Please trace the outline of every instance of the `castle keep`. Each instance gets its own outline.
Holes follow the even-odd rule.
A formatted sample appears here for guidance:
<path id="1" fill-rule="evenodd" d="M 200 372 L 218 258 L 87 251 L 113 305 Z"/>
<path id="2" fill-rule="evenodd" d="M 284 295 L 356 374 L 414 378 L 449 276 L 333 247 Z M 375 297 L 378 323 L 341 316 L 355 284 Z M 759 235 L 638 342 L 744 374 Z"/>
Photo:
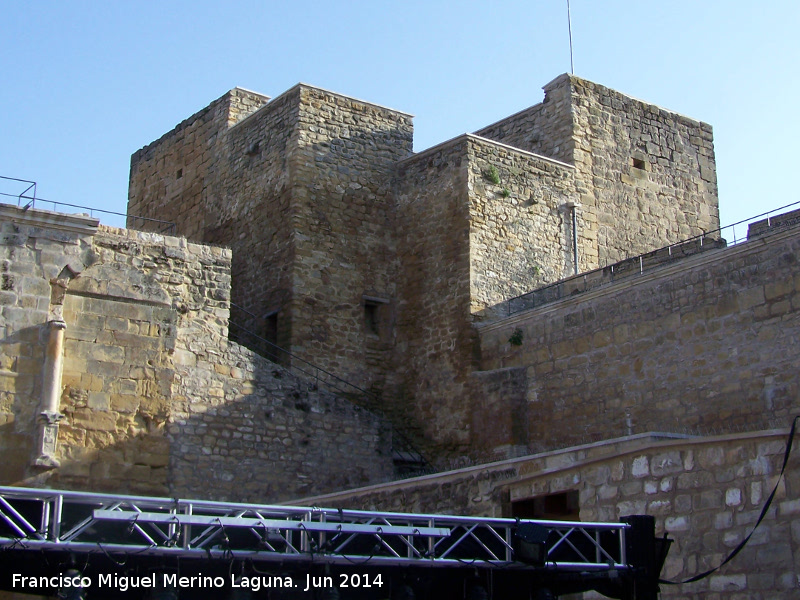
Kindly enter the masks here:
<path id="1" fill-rule="evenodd" d="M 412 153 L 412 123 L 409 115 L 301 84 L 272 100 L 241 89 L 233 90 L 132 156 L 129 214 L 176 221 L 179 234 L 199 243 L 224 244 L 232 249 L 232 303 L 245 310 L 232 313 L 246 327 L 284 349 L 378 395 L 384 408 L 421 443 L 459 454 L 475 449 L 473 405 L 484 397 L 480 346 L 475 325 L 486 309 L 545 284 L 719 228 L 711 127 L 572 76 L 563 75 L 546 85 L 544 102 L 470 135 L 464 135 L 417 154 Z M 487 442 L 487 450 L 521 444 L 510 432 Z"/>
<path id="2" fill-rule="evenodd" d="M 800 330 L 800 230 L 795 213 L 752 224 L 745 242 L 729 246 L 720 231 L 712 127 L 574 76 L 562 74 L 544 87 L 544 101 L 487 127 L 414 153 L 412 115 L 300 83 L 274 99 L 236 87 L 131 157 L 128 230 L 105 227 L 90 217 L 0 205 L 0 452 L 0 484 L 256 502 L 288 501 L 367 509 L 598 520 L 648 513 L 676 540 L 663 574 L 678 580 L 713 567 L 749 533 L 779 475 L 786 428 L 800 407 L 798 381 Z M 678 598 L 791 598 L 800 586 L 800 466 L 793 456 L 766 519 L 738 558 L 708 580 L 663 593 Z M 403 480 L 397 477 L 422 460 L 417 450 L 441 473 Z M 175 223 L 171 233 L 142 217 Z"/>

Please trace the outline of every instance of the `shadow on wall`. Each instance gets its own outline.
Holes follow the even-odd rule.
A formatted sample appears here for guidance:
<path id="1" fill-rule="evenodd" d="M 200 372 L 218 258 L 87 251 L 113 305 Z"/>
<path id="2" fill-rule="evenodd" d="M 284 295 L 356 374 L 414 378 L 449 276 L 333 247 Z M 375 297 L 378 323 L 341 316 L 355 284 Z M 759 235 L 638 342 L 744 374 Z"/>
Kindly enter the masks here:
<path id="1" fill-rule="evenodd" d="M 214 499 L 237 501 L 280 501 L 321 490 L 347 489 L 386 480 L 392 477 L 391 432 L 388 424 L 367 411 L 298 379 L 286 370 L 235 344 L 230 344 L 229 353 L 233 358 L 226 395 L 233 393 L 235 400 L 218 402 L 210 398 L 207 405 L 190 402 L 183 414 L 174 416 L 169 427 L 170 437 L 175 445 L 171 461 L 171 490 L 180 495 L 197 494 L 196 490 L 213 490 Z"/>
<path id="2" fill-rule="evenodd" d="M 37 417 L 42 384 L 41 375 L 46 339 L 43 335 L 43 326 L 32 326 L 20 329 L 0 341 L 0 382 L 0 453 L 4 459 L 0 463 L 0 482 L 10 482 L 21 480 L 25 475 L 27 466 L 35 457 L 34 451 L 37 431 Z"/>
<path id="3" fill-rule="evenodd" d="M 4 445 L 3 484 L 163 496 L 177 496 L 230 501 L 275 502 L 295 497 L 357 487 L 391 478 L 392 472 L 390 427 L 372 414 L 301 381 L 283 369 L 232 343 L 227 352 L 233 365 L 215 369 L 216 376 L 202 382 L 210 393 L 205 397 L 178 395 L 162 402 L 142 395 L 124 407 L 115 398 L 109 407 L 88 406 L 92 391 L 66 385 L 60 410 L 66 415 L 60 426 L 58 456 L 62 466 L 47 470 L 31 467 L 36 429 L 32 412 L 0 427 L 0 437 Z M 228 386 L 218 388 L 213 384 L 227 378 Z M 151 378 L 142 381 L 145 386 L 154 383 Z M 218 370 L 229 372 L 220 378 Z"/>
<path id="4" fill-rule="evenodd" d="M 0 373 L 9 383 L 0 394 L 0 449 L 7 450 L 0 474 L 2 484 L 155 495 L 182 495 L 223 500 L 275 501 L 297 495 L 384 480 L 392 475 L 390 434 L 378 417 L 330 394 L 322 393 L 280 368 L 227 340 L 227 257 L 222 249 L 192 245 L 173 237 L 165 243 L 134 231 L 101 231 L 91 242 L 100 260 L 71 284 L 63 303 L 65 334 L 59 411 L 64 415 L 58 430 L 57 468 L 32 467 L 36 452 L 43 371 L 43 347 L 48 335 L 47 311 L 36 315 L 41 324 L 21 328 L 0 346 L 3 369 L 13 367 L 17 372 Z M 45 307 L 50 286 L 40 285 Z M 54 261 L 63 256 L 53 251 Z"/>

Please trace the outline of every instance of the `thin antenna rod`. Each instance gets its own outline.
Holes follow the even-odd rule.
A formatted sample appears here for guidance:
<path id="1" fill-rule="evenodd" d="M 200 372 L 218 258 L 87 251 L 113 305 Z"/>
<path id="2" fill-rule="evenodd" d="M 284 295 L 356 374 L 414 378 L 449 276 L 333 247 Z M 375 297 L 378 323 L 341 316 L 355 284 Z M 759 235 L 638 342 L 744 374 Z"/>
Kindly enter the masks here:
<path id="1" fill-rule="evenodd" d="M 571 28 L 571 23 L 570 4 L 569 0 L 567 0 L 567 8 L 568 24 L 569 38 L 570 54 L 570 58 L 571 74 L 575 75 L 574 74 L 573 51 L 573 46 Z"/>

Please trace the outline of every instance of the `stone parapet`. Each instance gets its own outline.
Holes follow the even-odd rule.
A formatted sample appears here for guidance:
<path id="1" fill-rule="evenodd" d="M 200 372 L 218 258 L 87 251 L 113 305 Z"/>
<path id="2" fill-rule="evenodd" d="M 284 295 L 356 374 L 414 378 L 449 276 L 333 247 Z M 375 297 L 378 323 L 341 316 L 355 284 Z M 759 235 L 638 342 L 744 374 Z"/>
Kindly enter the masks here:
<path id="1" fill-rule="evenodd" d="M 46 228 L 52 230 L 85 235 L 93 235 L 96 231 L 99 224 L 99 220 L 88 215 L 82 214 L 66 214 L 34 208 L 22 208 L 0 203 L 0 221 L 8 222 L 20 225 Z"/>
<path id="2" fill-rule="evenodd" d="M 800 232 L 785 230 L 728 248 L 700 253 L 662 267 L 487 324 L 477 325 L 481 341 L 481 367 L 486 370 L 514 367 L 527 368 L 526 412 L 529 440 L 535 449 L 567 446 L 586 440 L 658 428 L 704 432 L 764 427 L 775 418 L 786 419 L 798 410 L 797 357 L 786 349 L 794 346 L 798 331 L 797 272 L 790 257 L 800 252 Z M 517 331 L 518 346 L 509 341 Z"/>

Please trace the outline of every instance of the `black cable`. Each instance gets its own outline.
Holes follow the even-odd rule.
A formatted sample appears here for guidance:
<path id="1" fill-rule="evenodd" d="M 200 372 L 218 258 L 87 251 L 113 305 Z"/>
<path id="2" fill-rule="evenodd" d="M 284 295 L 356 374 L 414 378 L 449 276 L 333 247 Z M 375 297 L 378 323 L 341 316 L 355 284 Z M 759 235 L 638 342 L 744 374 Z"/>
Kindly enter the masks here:
<path id="1" fill-rule="evenodd" d="M 113 558 L 109 553 L 102 545 L 100 542 L 96 542 L 97 545 L 106 557 L 118 566 L 124 566 L 127 564 L 127 560 L 128 556 L 126 552 L 124 559 L 120 562 Z"/>
<path id="2" fill-rule="evenodd" d="M 762 509 L 759 517 L 750 532 L 724 560 L 720 565 L 704 572 L 682 581 L 659 580 L 659 583 L 670 585 L 678 585 L 695 582 L 705 578 L 718 570 L 733 559 L 746 545 L 764 518 L 770 507 L 784 474 L 791 451 L 796 430 L 797 423 L 800 416 L 798 416 L 793 419 L 787 442 L 783 460 L 779 476 L 774 487 Z"/>

